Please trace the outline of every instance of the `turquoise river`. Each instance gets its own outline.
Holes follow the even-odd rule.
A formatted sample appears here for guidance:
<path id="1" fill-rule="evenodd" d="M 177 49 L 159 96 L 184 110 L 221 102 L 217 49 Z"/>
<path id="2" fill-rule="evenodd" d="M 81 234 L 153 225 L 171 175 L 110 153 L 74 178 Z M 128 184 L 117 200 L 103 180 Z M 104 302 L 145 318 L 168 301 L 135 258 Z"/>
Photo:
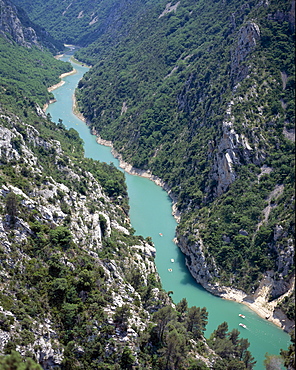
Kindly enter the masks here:
<path id="1" fill-rule="evenodd" d="M 156 248 L 156 264 L 164 289 L 168 291 L 173 291 L 172 298 L 176 304 L 185 296 L 190 306 L 206 307 L 209 314 L 209 322 L 207 326 L 206 336 L 210 335 L 222 322 L 227 321 L 230 330 L 236 328 L 240 330 L 241 336 L 248 339 L 250 343 L 250 349 L 257 362 L 255 369 L 265 369 L 264 361 L 266 353 L 275 355 L 279 354 L 280 349 L 287 349 L 290 342 L 289 335 L 271 323 L 260 317 L 244 305 L 216 297 L 206 291 L 192 278 L 185 265 L 185 258 L 173 241 L 177 224 L 172 215 L 172 203 L 166 192 L 147 178 L 125 174 L 130 202 L 130 217 L 132 225 L 138 235 L 151 236 Z M 112 156 L 110 148 L 97 144 L 95 136 L 91 135 L 89 128 L 72 113 L 73 101 L 73 94 L 79 80 L 88 69 L 87 67 L 72 63 L 77 73 L 64 78 L 65 84 L 54 91 L 56 102 L 49 105 L 47 111 L 56 123 L 60 118 L 66 127 L 76 129 L 85 143 L 85 156 L 108 163 L 112 162 L 119 168 L 118 160 Z M 61 60 L 70 61 L 71 51 L 63 56 Z M 238 325 L 242 322 L 246 325 L 246 330 Z M 245 315 L 245 320 L 238 317 L 239 313 Z M 174 259 L 173 264 L 170 259 Z M 172 269 L 171 273 L 167 269 Z"/>

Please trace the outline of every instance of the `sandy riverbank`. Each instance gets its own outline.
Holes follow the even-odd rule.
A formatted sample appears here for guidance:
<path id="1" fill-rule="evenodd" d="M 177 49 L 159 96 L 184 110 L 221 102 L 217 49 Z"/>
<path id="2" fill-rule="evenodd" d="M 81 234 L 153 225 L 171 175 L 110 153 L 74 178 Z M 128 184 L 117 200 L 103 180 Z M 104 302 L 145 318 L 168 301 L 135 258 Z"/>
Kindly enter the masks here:
<path id="1" fill-rule="evenodd" d="M 51 92 L 56 89 L 62 86 L 65 82 L 66 81 L 61 80 L 60 82 L 52 86 L 51 86 L 47 89 L 49 93 L 50 92 Z M 77 72 L 74 68 L 72 71 L 61 74 L 59 77 L 61 79 L 70 75 L 76 74 Z"/>
<path id="2" fill-rule="evenodd" d="M 60 82 L 47 88 L 48 92 L 51 92 L 60 87 L 66 82 L 62 80 Z M 74 68 L 72 71 L 61 74 L 59 77 L 61 79 L 70 75 L 77 73 L 77 72 Z M 42 108 L 45 113 L 47 108 L 48 108 L 49 104 L 53 103 L 57 100 L 55 99 L 51 99 L 48 103 L 44 104 L 43 108 Z"/>
<path id="3" fill-rule="evenodd" d="M 74 114 L 82 121 L 86 123 L 86 120 L 82 113 L 78 110 L 77 106 L 77 102 L 76 99 L 75 94 L 73 94 L 72 99 L 73 103 L 72 108 L 73 114 Z"/>
<path id="4" fill-rule="evenodd" d="M 272 278 L 269 276 L 265 276 L 254 294 L 248 295 L 244 292 L 240 290 L 223 286 L 207 284 L 200 284 L 209 292 L 221 298 L 237 302 L 247 306 L 261 317 L 271 322 L 285 331 L 289 333 L 295 329 L 295 323 L 287 318 L 285 314 L 281 310 L 275 307 L 286 297 L 290 295 L 295 290 L 295 279 L 291 280 L 290 288 L 287 292 L 278 298 L 272 301 L 268 301 L 272 288 Z"/>

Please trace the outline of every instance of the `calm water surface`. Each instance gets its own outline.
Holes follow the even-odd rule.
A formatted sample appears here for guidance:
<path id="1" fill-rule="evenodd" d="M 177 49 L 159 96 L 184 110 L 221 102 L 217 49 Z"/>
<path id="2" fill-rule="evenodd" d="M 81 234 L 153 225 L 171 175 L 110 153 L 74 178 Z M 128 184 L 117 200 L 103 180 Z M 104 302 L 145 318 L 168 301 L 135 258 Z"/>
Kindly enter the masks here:
<path id="1" fill-rule="evenodd" d="M 240 330 L 241 336 L 248 339 L 250 343 L 250 350 L 257 361 L 256 369 L 265 369 L 263 363 L 266 353 L 277 355 L 281 348 L 286 349 L 290 342 L 289 335 L 269 322 L 263 319 L 243 305 L 213 296 L 196 283 L 186 268 L 183 255 L 173 241 L 176 227 L 176 222 L 171 214 L 171 202 L 166 192 L 150 180 L 125 173 L 130 201 L 130 216 L 132 225 L 138 234 L 151 237 L 157 250 L 156 257 L 156 264 L 164 289 L 173 292 L 172 296 L 175 303 L 179 302 L 182 298 L 186 298 L 190 306 L 206 307 L 209 313 L 209 322 L 207 326 L 206 336 L 210 335 L 223 321 L 227 322 L 230 330 L 236 328 Z M 73 128 L 77 130 L 84 141 L 85 156 L 108 163 L 113 162 L 115 166 L 119 166 L 118 160 L 112 156 L 110 148 L 97 144 L 95 136 L 91 135 L 89 128 L 72 113 L 72 96 L 78 82 L 88 68 L 75 64 L 76 74 L 65 78 L 65 84 L 53 92 L 57 101 L 49 106 L 47 113 L 51 114 L 53 121 L 58 122 L 59 117 L 67 128 Z M 247 325 L 247 329 L 241 328 L 239 325 L 240 321 Z M 64 56 L 62 60 L 69 61 L 70 53 Z M 241 313 L 247 317 L 243 320 L 237 315 Z M 172 269 L 171 273 L 168 269 Z"/>

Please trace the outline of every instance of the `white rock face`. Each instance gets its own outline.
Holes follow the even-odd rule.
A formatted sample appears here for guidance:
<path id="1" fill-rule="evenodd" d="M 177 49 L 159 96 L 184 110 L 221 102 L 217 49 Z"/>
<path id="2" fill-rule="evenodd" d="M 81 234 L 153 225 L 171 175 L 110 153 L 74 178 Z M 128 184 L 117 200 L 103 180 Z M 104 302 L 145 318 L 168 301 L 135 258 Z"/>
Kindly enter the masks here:
<path id="1" fill-rule="evenodd" d="M 215 180 L 217 184 L 214 190 L 214 196 L 219 196 L 227 190 L 230 184 L 234 182 L 237 177 L 234 166 L 241 163 L 241 158 L 244 158 L 244 161 L 249 162 L 254 153 L 253 149 L 250 145 L 247 138 L 242 134 L 237 133 L 234 128 L 234 118 L 232 115 L 232 107 L 235 102 L 231 101 L 228 106 L 226 113 L 227 120 L 224 121 L 222 127 L 223 132 L 219 142 L 215 147 L 213 143 L 209 142 L 209 148 L 208 150 L 209 156 L 213 156 L 213 165 L 210 173 L 210 177 Z"/>
<path id="2" fill-rule="evenodd" d="M 186 265 L 194 278 L 199 283 L 203 286 L 211 283 L 212 279 L 219 276 L 219 273 L 216 266 L 213 258 L 209 259 L 205 259 L 203 243 L 201 239 L 197 242 L 189 244 L 186 237 L 178 237 L 178 244 L 186 257 Z"/>
<path id="3" fill-rule="evenodd" d="M 97 254 L 104 248 L 104 238 L 109 238 L 113 231 L 124 236 L 130 235 L 129 228 L 129 221 L 123 212 L 118 212 L 119 206 L 115 204 L 104 194 L 101 184 L 88 172 L 80 173 L 64 155 L 60 143 L 54 140 L 43 139 L 35 128 L 25 124 L 16 117 L 1 116 L 7 121 L 6 127 L 0 126 L 0 162 L 9 163 L 16 173 L 21 172 L 24 165 L 33 177 L 45 174 L 38 158 L 30 148 L 28 142 L 33 146 L 50 152 L 57 160 L 62 159 L 61 163 L 57 164 L 57 169 L 61 174 L 63 179 L 69 179 L 73 182 L 79 182 L 83 179 L 87 184 L 85 194 L 80 193 L 48 176 L 36 185 L 32 181 L 30 190 L 26 193 L 23 189 L 7 183 L 0 185 L 0 206 L 4 211 L 7 195 L 11 192 L 17 195 L 23 213 L 29 212 L 34 215 L 34 220 L 53 228 L 67 224 L 67 228 L 71 231 L 74 242 L 93 257 L 95 262 L 102 267 L 105 272 L 107 287 L 114 288 L 111 301 L 105 309 L 109 321 L 113 326 L 113 316 L 117 307 L 127 304 L 132 314 L 126 330 L 121 330 L 113 337 L 116 342 L 127 342 L 136 349 L 138 334 L 130 325 L 135 325 L 139 330 L 143 330 L 147 325 L 149 318 L 148 311 L 143 318 L 139 313 L 143 309 L 140 296 L 128 282 L 125 274 L 134 268 L 139 270 L 144 284 L 148 283 L 148 275 L 156 272 L 153 260 L 155 256 L 155 248 L 144 240 L 140 240 L 136 245 L 129 246 L 120 241 L 116 248 L 125 248 L 126 252 L 124 259 L 101 262 Z M 31 259 L 20 247 L 16 249 L 16 245 L 20 246 L 27 241 L 29 237 L 36 237 L 29 224 L 23 217 L 21 212 L 17 212 L 13 232 L 13 241 L 10 236 L 10 224 L 11 220 L 9 215 L 0 215 L 0 247 L 5 256 L 5 263 L 10 270 L 0 270 L 1 284 L 0 291 L 10 282 L 10 272 L 17 268 L 22 269 L 24 263 Z M 42 365 L 44 369 L 51 369 L 60 365 L 63 359 L 63 348 L 54 329 L 50 317 L 42 322 L 34 322 L 34 342 L 25 346 L 18 346 L 17 350 L 22 354 L 31 351 Z M 15 322 L 9 331 L 0 330 L 0 354 L 3 353 L 5 344 L 22 328 L 15 317 Z M 16 128 L 15 122 L 26 132 L 26 141 Z M 74 270 L 74 265 L 69 261 L 62 259 L 65 264 Z M 11 312 L 5 311 L 0 305 L 0 313 L 13 316 Z M 155 301 L 161 301 L 160 294 L 158 290 L 155 294 Z M 93 335 L 99 335 L 99 328 L 95 328 Z M 134 302 L 136 298 L 137 307 Z"/>
<path id="4" fill-rule="evenodd" d="M 14 160 L 12 159 L 19 160 L 20 156 L 17 150 L 13 148 L 13 145 L 11 144 L 12 140 L 16 138 L 17 136 L 10 130 L 4 127 L 0 127 L 0 156 L 6 158 L 7 162 L 8 161 Z"/>
<path id="5" fill-rule="evenodd" d="M 180 3 L 180 1 L 179 1 L 174 5 L 173 6 L 171 2 L 170 2 L 166 4 L 166 7 L 164 11 L 160 14 L 158 18 L 160 18 L 173 11 L 176 12 L 177 8 Z"/>
<path id="6" fill-rule="evenodd" d="M 11 3 L 4 2 L 3 0 L 0 0 L 1 17 L 0 18 L 0 32 L 4 34 L 7 33 L 12 37 L 14 41 L 23 46 L 30 47 L 33 45 L 41 47 L 38 42 L 37 37 L 35 30 L 31 27 L 24 27 L 18 17 L 18 13 L 16 7 Z"/>
<path id="7" fill-rule="evenodd" d="M 248 21 L 245 25 L 240 28 L 238 35 L 238 39 L 236 47 L 233 52 L 231 58 L 231 75 L 233 79 L 235 84 L 243 79 L 247 76 L 248 72 L 248 66 L 242 64 L 247 58 L 249 54 L 253 51 L 256 46 L 257 42 L 260 38 L 260 30 L 258 25 L 254 22 Z"/>

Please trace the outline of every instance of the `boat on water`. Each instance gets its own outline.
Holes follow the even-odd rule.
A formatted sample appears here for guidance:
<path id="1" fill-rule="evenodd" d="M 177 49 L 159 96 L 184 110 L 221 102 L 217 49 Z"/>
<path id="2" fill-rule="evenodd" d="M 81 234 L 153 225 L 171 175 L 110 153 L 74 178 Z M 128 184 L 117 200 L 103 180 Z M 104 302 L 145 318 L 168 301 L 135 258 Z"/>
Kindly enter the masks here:
<path id="1" fill-rule="evenodd" d="M 174 259 L 171 259 L 171 262 L 174 263 Z"/>
<path id="2" fill-rule="evenodd" d="M 245 324 L 241 323 L 239 323 L 239 327 L 240 326 L 246 329 L 247 327 Z"/>
<path id="3" fill-rule="evenodd" d="M 163 236 L 163 234 L 161 233 L 158 234 L 161 236 Z"/>
<path id="4" fill-rule="evenodd" d="M 167 270 L 170 272 L 172 272 L 172 269 L 170 268 Z"/>
<path id="5" fill-rule="evenodd" d="M 245 318 L 245 315 L 241 314 L 239 314 L 239 317 L 244 318 Z"/>

